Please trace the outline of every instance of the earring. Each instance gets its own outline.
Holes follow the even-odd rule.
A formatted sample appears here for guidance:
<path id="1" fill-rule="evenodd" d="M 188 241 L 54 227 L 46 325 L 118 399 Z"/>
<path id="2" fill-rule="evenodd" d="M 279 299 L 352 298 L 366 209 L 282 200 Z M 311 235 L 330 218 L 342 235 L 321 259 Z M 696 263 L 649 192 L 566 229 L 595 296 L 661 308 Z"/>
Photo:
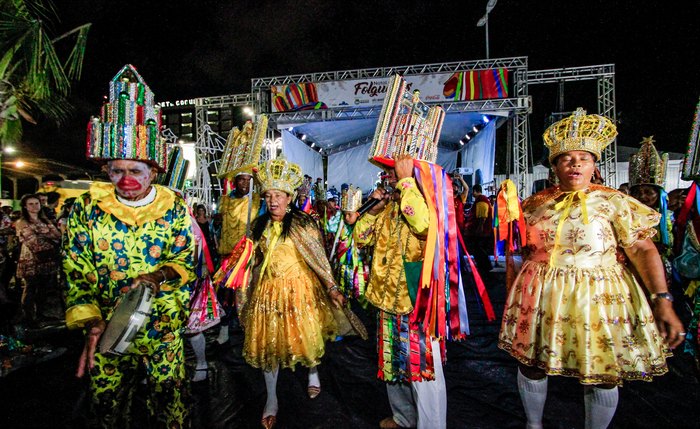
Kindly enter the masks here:
<path id="1" fill-rule="evenodd" d="M 291 211 L 291 209 L 288 205 L 285 210 L 286 213 L 290 213 Z"/>

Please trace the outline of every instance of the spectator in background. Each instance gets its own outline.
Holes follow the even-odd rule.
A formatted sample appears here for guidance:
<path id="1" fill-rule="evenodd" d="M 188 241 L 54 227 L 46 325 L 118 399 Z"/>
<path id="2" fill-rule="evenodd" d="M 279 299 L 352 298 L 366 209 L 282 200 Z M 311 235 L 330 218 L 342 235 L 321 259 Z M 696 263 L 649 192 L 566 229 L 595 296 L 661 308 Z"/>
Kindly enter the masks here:
<path id="1" fill-rule="evenodd" d="M 464 204 L 467 202 L 469 187 L 457 170 L 455 171 L 452 174 L 453 193 L 455 212 L 455 216 L 457 227 L 464 236 L 465 218 Z"/>
<path id="2" fill-rule="evenodd" d="M 31 327 L 38 327 L 40 319 L 45 319 L 54 314 L 59 317 L 56 312 L 62 313 L 60 293 L 57 283 L 57 275 L 59 267 L 59 246 L 61 235 L 57 228 L 46 216 L 37 195 L 30 194 L 22 197 L 20 204 L 22 212 L 21 218 L 16 224 L 16 232 L 21 244 L 21 248 L 16 276 L 23 280 L 23 291 L 21 303 L 24 322 Z"/>
<path id="3" fill-rule="evenodd" d="M 14 230 L 12 227 L 12 223 L 6 209 L 12 209 L 8 206 L 3 206 L 0 210 L 0 307 L 10 302 L 7 292 L 8 284 L 4 281 L 5 277 L 4 273 L 9 261 L 7 249 L 8 239 L 9 235 L 14 234 Z"/>
<path id="4" fill-rule="evenodd" d="M 474 256 L 479 273 L 484 280 L 487 279 L 488 272 L 493 268 L 488 255 L 493 254 L 493 247 L 494 241 L 492 224 L 493 216 L 493 209 L 490 200 L 482 192 L 482 187 L 479 183 L 473 186 L 474 203 L 466 218 L 465 232 L 466 232 L 465 240 L 469 253 Z"/>
<path id="5" fill-rule="evenodd" d="M 69 215 L 72 209 L 74 203 L 76 199 L 75 197 L 71 197 L 66 199 L 61 207 L 61 210 L 57 219 L 57 224 L 61 233 L 64 233 L 66 228 L 66 222 Z"/>
<path id="6" fill-rule="evenodd" d="M 46 193 L 47 200 L 45 205 L 43 205 L 43 210 L 49 220 L 56 221 L 56 211 L 61 195 L 57 192 L 54 191 Z"/>
<path id="7" fill-rule="evenodd" d="M 630 193 L 630 188 L 629 183 L 622 183 L 618 188 L 619 191 L 627 195 L 631 194 Z"/>

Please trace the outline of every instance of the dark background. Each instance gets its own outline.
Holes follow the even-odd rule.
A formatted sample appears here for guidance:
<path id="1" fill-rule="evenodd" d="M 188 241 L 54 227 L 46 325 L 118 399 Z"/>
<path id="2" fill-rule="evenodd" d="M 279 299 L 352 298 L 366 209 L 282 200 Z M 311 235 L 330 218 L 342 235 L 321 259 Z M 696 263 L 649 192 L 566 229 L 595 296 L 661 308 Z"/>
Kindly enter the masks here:
<path id="1" fill-rule="evenodd" d="M 60 129 L 51 124 L 25 125 L 25 147 L 49 157 L 73 163 L 84 163 L 85 126 L 90 116 L 98 113 L 110 79 L 127 62 L 135 65 L 160 101 L 250 92 L 250 78 L 323 71 L 470 60 L 486 57 L 484 28 L 475 26 L 485 10 L 486 0 L 454 1 L 331 1 L 327 0 L 231 1 L 60 0 L 54 2 L 61 20 L 56 26 L 55 35 L 82 23 L 91 22 L 82 80 L 74 85 L 72 100 L 76 111 Z M 654 135 L 660 150 L 684 153 L 700 88 L 697 69 L 698 59 L 697 2 L 681 2 L 658 6 L 662 2 L 605 1 L 500 1 L 489 16 L 490 57 L 529 56 L 529 70 L 614 63 L 616 67 L 616 94 L 620 136 L 617 144 L 636 147 L 643 136 Z M 531 86 L 535 109 L 530 119 L 534 159 L 541 155 L 541 134 L 548 114 L 557 111 L 558 85 Z M 595 80 L 565 85 L 565 112 L 581 106 L 593 113 L 596 109 Z M 499 135 L 499 150 L 504 147 L 503 131 Z"/>

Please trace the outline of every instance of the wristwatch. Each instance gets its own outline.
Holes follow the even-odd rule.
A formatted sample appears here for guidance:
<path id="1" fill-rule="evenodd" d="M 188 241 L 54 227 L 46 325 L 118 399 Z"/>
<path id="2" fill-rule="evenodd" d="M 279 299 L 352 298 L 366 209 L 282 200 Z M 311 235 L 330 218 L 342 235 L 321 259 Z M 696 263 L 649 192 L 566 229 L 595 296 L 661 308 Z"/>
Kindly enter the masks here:
<path id="1" fill-rule="evenodd" d="M 652 293 L 649 298 L 653 301 L 660 298 L 669 300 L 671 302 L 675 301 L 671 293 L 667 292 L 663 292 L 659 293 Z"/>

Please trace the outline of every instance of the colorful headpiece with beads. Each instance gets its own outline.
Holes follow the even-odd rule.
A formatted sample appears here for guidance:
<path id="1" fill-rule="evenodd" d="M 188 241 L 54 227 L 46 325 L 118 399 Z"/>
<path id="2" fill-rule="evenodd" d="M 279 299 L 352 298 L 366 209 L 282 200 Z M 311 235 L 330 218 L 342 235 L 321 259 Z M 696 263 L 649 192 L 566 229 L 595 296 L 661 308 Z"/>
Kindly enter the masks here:
<path id="1" fill-rule="evenodd" d="M 260 192 L 263 193 L 269 190 L 278 190 L 283 191 L 292 196 L 295 191 L 303 182 L 303 174 L 299 165 L 290 162 L 282 158 L 278 158 L 270 160 L 259 166 L 256 172 L 256 177 L 261 186 Z"/>
<path id="2" fill-rule="evenodd" d="M 645 185 L 654 185 L 662 188 L 664 187 L 668 158 L 668 154 L 659 155 L 653 143 L 653 136 L 643 138 L 640 150 L 631 156 L 629 162 L 629 182 L 630 186 Z"/>
<path id="3" fill-rule="evenodd" d="M 347 188 L 344 188 L 341 193 L 340 209 L 345 212 L 355 212 L 361 207 L 362 203 L 362 190 L 358 188 L 351 185 Z"/>
<path id="4" fill-rule="evenodd" d="M 246 122 L 241 131 L 235 126 L 230 133 L 221 160 L 221 164 L 219 170 L 219 177 L 231 179 L 240 174 L 247 174 L 252 175 L 254 169 L 259 163 L 264 140 L 268 126 L 268 117 L 265 115 L 259 115 L 255 123 L 251 121 Z"/>
<path id="5" fill-rule="evenodd" d="M 373 140 L 369 153 L 369 160 L 374 164 L 393 167 L 393 160 L 400 155 L 406 154 L 417 160 L 422 160 L 435 163 L 437 159 L 438 143 L 445 115 L 444 110 L 438 106 L 430 107 L 419 100 L 419 91 L 409 92 L 407 83 L 401 76 L 397 75 L 390 79 L 383 105 L 378 121 Z"/>
<path id="6" fill-rule="evenodd" d="M 189 161 L 184 158 L 182 149 L 178 146 L 175 146 L 170 152 L 167 171 L 165 174 L 161 174 L 159 179 L 159 184 L 181 192 L 183 192 L 188 168 L 189 166 Z"/>
<path id="7" fill-rule="evenodd" d="M 610 119 L 601 115 L 593 114 L 587 115 L 584 109 L 578 108 L 572 115 L 553 124 L 545 130 L 543 137 L 545 145 L 549 148 L 549 159 L 550 163 L 560 154 L 571 151 L 585 151 L 593 153 L 599 161 L 603 149 L 613 142 L 617 134 L 616 127 Z"/>
<path id="8" fill-rule="evenodd" d="M 165 141 L 160 134 L 162 122 L 160 108 L 154 104 L 154 96 L 147 84 L 132 65 L 127 64 L 116 74 L 109 84 L 109 101 L 103 104 L 100 117 L 92 117 L 88 125 L 86 154 L 88 159 L 103 160 L 113 160 L 118 159 L 144 161 L 156 167 L 162 173 L 166 170 L 167 156 Z"/>
<path id="9" fill-rule="evenodd" d="M 700 101 L 699 99 L 695 112 L 692 125 L 690 137 L 683 165 L 682 174 L 681 176 L 683 180 L 692 181 L 690 180 L 696 181 L 700 180 L 700 151 L 698 147 L 700 143 Z"/>

